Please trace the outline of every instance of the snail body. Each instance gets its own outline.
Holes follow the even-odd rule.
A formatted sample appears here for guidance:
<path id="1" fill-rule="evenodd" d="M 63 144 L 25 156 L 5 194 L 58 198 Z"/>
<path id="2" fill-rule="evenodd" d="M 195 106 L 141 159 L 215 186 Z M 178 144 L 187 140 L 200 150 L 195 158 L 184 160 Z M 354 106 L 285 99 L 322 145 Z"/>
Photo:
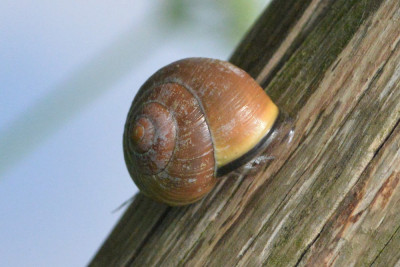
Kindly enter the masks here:
<path id="1" fill-rule="evenodd" d="M 133 180 L 144 194 L 154 199 L 174 206 L 193 203 L 208 193 L 215 185 L 219 177 L 242 165 L 262 149 L 278 117 L 279 111 L 277 107 L 263 90 L 246 72 L 227 62 L 204 58 L 190 58 L 175 62 L 161 69 L 148 79 L 138 92 L 129 111 L 125 127 L 123 142 L 126 165 Z"/>

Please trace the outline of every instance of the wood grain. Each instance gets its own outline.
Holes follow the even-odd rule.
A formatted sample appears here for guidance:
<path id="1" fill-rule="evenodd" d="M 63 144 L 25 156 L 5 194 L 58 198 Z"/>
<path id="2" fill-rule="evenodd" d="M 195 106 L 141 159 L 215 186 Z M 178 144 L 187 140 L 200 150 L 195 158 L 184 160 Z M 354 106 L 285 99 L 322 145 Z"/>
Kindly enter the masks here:
<path id="1" fill-rule="evenodd" d="M 400 198 L 400 3 L 396 0 L 343 0 L 283 1 L 273 2 L 243 40 L 230 61 L 249 71 L 262 85 L 275 102 L 296 119 L 294 140 L 290 148 L 282 148 L 281 155 L 257 175 L 234 174 L 222 179 L 206 198 L 195 204 L 180 208 L 169 208 L 139 195 L 91 262 L 92 266 L 335 266 L 394 266 L 400 262 L 400 214 L 399 210 Z"/>

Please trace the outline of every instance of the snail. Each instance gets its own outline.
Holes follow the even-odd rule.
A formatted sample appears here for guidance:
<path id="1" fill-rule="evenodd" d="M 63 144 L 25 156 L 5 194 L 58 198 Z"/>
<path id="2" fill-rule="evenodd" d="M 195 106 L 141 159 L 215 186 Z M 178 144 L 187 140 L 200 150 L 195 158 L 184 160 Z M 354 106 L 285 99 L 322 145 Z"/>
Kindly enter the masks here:
<path id="1" fill-rule="evenodd" d="M 130 175 L 142 193 L 155 200 L 174 206 L 190 204 L 204 197 L 215 185 L 220 177 L 244 165 L 265 150 L 277 133 L 277 122 L 281 116 L 278 108 L 253 78 L 244 71 L 230 63 L 219 60 L 204 58 L 189 58 L 175 62 L 160 69 L 144 83 L 135 97 L 128 114 L 123 137 L 123 146 L 125 161 Z"/>

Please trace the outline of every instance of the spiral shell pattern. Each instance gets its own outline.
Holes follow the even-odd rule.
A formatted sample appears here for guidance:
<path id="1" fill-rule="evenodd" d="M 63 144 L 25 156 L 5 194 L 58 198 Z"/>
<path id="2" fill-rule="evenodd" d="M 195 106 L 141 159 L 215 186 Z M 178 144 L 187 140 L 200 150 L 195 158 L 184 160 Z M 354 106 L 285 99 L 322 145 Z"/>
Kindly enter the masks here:
<path id="1" fill-rule="evenodd" d="M 138 186 L 145 194 L 171 205 L 177 205 L 181 203 L 190 203 L 195 201 L 210 190 L 216 182 L 214 153 L 209 130 L 203 113 L 199 104 L 193 95 L 184 87 L 175 83 L 165 83 L 154 87 L 144 93 L 145 101 L 130 112 L 124 138 L 125 154 L 128 168 Z M 138 127 L 145 128 L 141 138 L 136 137 L 135 133 Z M 141 146 L 150 146 L 147 152 L 137 147 Z M 151 125 L 143 127 L 144 121 L 150 121 Z M 147 135 L 152 137 L 150 141 L 145 139 Z M 142 145 L 141 141 L 147 144 Z"/>

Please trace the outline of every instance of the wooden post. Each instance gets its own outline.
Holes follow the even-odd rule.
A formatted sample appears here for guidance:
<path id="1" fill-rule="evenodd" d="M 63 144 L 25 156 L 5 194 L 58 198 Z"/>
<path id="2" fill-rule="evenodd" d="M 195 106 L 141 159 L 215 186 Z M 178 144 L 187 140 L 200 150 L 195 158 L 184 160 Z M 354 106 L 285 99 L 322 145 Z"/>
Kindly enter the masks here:
<path id="1" fill-rule="evenodd" d="M 271 162 L 265 170 L 254 176 L 244 175 L 232 175 L 222 179 L 214 190 L 203 200 L 190 206 L 173 208 L 154 202 L 139 194 L 91 262 L 92 266 L 286 266 L 370 266 L 400 266 L 400 89 L 400 2 L 395 0 L 277 0 L 272 2 L 232 56 L 231 61 L 249 72 L 265 89 L 278 106 L 296 118 L 294 140 L 289 148 L 282 149 L 280 158 Z"/>

